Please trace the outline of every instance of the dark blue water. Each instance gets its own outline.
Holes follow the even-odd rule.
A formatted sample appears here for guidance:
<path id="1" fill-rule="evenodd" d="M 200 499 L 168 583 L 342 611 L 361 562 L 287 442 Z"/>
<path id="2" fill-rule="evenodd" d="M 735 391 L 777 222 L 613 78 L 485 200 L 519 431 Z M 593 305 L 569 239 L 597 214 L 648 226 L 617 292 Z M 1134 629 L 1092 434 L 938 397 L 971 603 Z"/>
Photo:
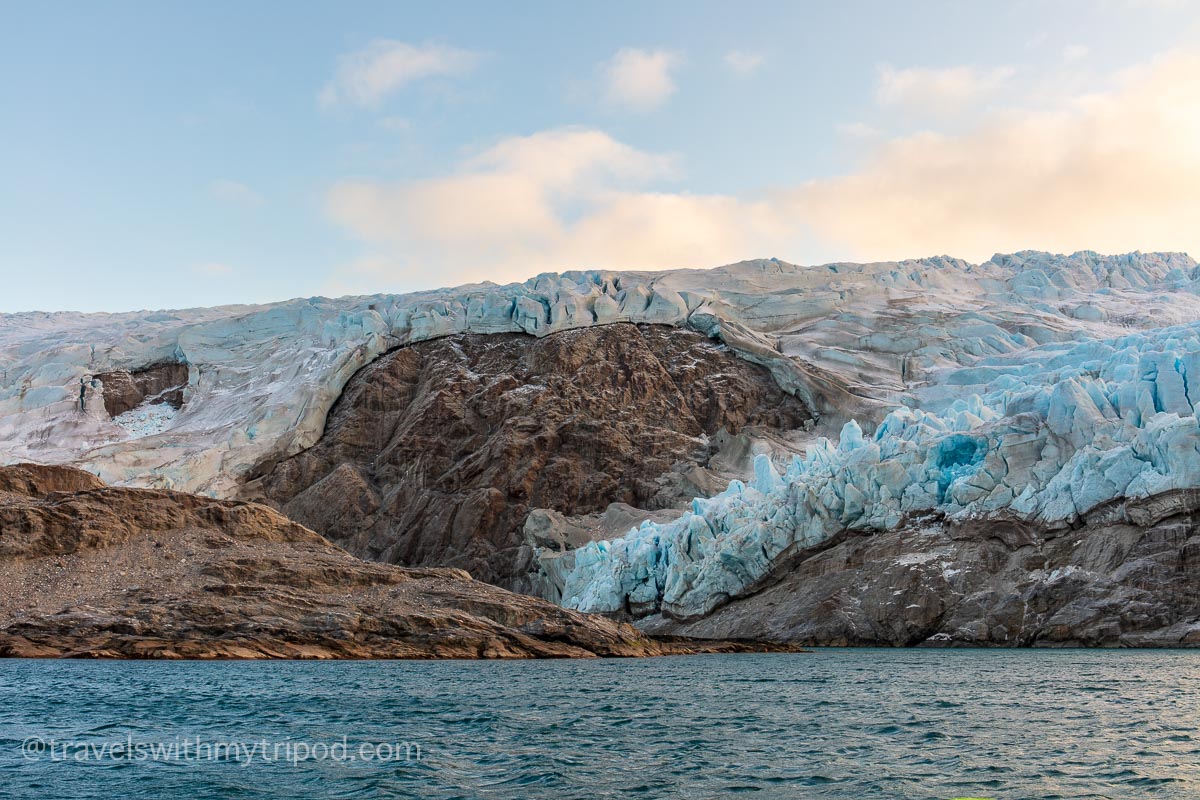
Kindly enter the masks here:
<path id="1" fill-rule="evenodd" d="M 695 800 L 743 795 L 764 798 L 1200 798 L 1200 653 L 1149 651 L 1005 651 L 823 650 L 811 654 L 690 657 L 628 661 L 548 662 L 167 663 L 0 661 L 0 798 L 574 798 L 679 797 Z"/>

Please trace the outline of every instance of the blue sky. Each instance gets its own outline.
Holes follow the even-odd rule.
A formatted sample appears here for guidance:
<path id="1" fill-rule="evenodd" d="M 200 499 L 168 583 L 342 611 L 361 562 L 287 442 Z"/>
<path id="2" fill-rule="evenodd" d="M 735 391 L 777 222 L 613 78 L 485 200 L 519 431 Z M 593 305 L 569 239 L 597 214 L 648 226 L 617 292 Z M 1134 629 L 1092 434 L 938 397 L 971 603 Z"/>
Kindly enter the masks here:
<path id="1" fill-rule="evenodd" d="M 798 263 L 953 254 L 976 260 L 1010 249 L 1200 249 L 1200 5 L 1188 1 L 779 3 L 303 3 L 4 3 L 0 40 L 4 134 L 0 157 L 0 311 L 164 308 L 380 291 L 404 291 L 488 279 L 502 282 L 563 269 L 702 267 L 771 254 Z"/>

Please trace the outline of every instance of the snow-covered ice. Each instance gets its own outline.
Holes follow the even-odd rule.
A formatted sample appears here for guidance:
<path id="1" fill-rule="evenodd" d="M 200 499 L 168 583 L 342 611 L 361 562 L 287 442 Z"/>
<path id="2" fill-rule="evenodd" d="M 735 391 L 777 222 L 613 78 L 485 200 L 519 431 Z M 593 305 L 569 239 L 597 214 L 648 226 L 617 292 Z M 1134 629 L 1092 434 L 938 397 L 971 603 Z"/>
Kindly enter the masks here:
<path id="1" fill-rule="evenodd" d="M 138 406 L 112 418 L 113 423 L 127 432 L 133 437 L 142 437 L 160 433 L 167 429 L 178 412 L 174 407 L 166 403 L 158 403 L 144 402 Z"/>

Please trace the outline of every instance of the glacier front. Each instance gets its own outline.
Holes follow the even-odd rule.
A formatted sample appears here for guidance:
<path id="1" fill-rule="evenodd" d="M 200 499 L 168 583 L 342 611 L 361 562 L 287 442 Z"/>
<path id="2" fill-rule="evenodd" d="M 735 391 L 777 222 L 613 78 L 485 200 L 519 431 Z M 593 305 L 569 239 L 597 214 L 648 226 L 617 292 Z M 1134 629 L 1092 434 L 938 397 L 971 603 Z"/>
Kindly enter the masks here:
<path id="1" fill-rule="evenodd" d="M 1103 504 L 1121 498 L 1139 498 L 1200 485 L 1200 322 L 1110 339 L 1036 347 L 1017 355 L 982 359 L 976 367 L 948 372 L 944 379 L 950 386 L 983 382 L 982 391 L 955 400 L 937 413 L 903 407 L 890 412 L 868 438 L 856 421 L 846 423 L 836 444 L 823 437 L 779 474 L 767 456 L 759 455 L 753 482 L 736 481 L 715 498 L 694 500 L 691 512 L 667 524 L 647 522 L 620 539 L 590 543 L 576 551 L 561 593 L 564 605 L 586 611 L 642 615 L 659 611 L 683 621 L 707 614 L 720 604 L 754 590 L 781 560 L 847 529 L 888 530 L 932 512 L 952 518 L 983 518 L 1003 513 L 1048 527 L 1067 526 Z"/>

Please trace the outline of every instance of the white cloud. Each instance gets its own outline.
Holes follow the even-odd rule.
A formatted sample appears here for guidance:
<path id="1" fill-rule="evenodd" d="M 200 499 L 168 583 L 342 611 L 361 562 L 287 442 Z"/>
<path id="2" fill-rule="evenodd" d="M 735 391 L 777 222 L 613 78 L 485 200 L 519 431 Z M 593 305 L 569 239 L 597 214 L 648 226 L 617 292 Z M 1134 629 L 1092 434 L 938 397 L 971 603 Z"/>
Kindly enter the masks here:
<path id="1" fill-rule="evenodd" d="M 662 50 L 649 51 L 629 48 L 620 49 L 604 66 L 606 100 L 610 105 L 640 112 L 653 110 L 667 100 L 676 90 L 672 72 L 680 63 L 680 58 L 677 54 Z"/>
<path id="2" fill-rule="evenodd" d="M 836 126 L 837 131 L 847 138 L 860 141 L 875 140 L 881 137 L 884 134 L 877 128 L 861 121 L 842 123 Z"/>
<path id="3" fill-rule="evenodd" d="M 878 68 L 876 98 L 880 105 L 924 113 L 944 113 L 958 111 L 985 98 L 1005 84 L 1016 73 L 1012 67 L 1004 66 L 985 71 L 969 66 L 938 68 L 915 67 L 899 69 L 885 63 Z"/>
<path id="4" fill-rule="evenodd" d="M 736 73 L 743 76 L 749 76 L 758 70 L 765 62 L 766 58 L 762 54 L 733 50 L 725 54 L 724 59 L 725 63 Z"/>
<path id="5" fill-rule="evenodd" d="M 1074 96 L 1050 109 L 1011 109 L 982 116 L 976 128 L 954 135 L 933 133 L 864 142 L 865 162 L 848 174 L 741 197 L 725 194 L 698 195 L 662 188 L 680 175 L 673 158 L 637 150 L 595 129 L 559 129 L 504 140 L 443 176 L 405 183 L 343 182 L 328 192 L 328 214 L 367 246 L 370 255 L 339 270 L 331 285 L 342 291 L 402 290 L 490 279 L 500 282 L 523 279 L 540 272 L 584 268 L 647 269 L 708 266 L 771 254 L 802 263 L 830 259 L 875 260 L 948 253 L 981 262 L 995 252 L 1034 248 L 1063 252 L 1085 249 L 1113 252 L 1166 249 L 1200 251 L 1200 53 L 1180 52 L 1115 76 L 1108 89 Z"/>
<path id="6" fill-rule="evenodd" d="M 359 50 L 340 57 L 334 78 L 320 92 L 319 99 L 322 106 L 352 105 L 371 108 L 376 107 L 389 95 L 414 81 L 428 77 L 460 75 L 469 71 L 479 62 L 479 55 L 471 51 L 437 44 L 424 44 L 416 45 L 392 40 L 378 39 Z"/>
<path id="7" fill-rule="evenodd" d="M 720 264 L 780 243 L 776 214 L 766 201 L 748 202 L 729 196 L 661 192 L 646 187 L 679 174 L 673 158 L 633 149 L 596 130 L 568 128 L 508 139 L 462 164 L 452 175 L 395 185 L 347 181 L 332 188 L 326 201 L 329 216 L 372 247 L 375 254 L 343 267 L 335 277 L 331 291 L 365 291 L 484 280 L 513 281 L 541 272 L 583 268 L 659 268 Z"/>
<path id="8" fill-rule="evenodd" d="M 244 183 L 228 179 L 219 179 L 211 182 L 210 189 L 214 196 L 227 202 L 245 207 L 257 207 L 263 204 L 264 200 L 260 195 Z"/>
<path id="9" fill-rule="evenodd" d="M 1063 59 L 1066 61 L 1077 61 L 1084 58 L 1089 54 L 1090 50 L 1087 46 L 1079 44 L 1075 44 L 1065 47 L 1063 53 Z"/>
<path id="10" fill-rule="evenodd" d="M 1109 252 L 1158 249 L 1200 250 L 1200 79 L 1200 54 L 1179 52 L 1119 75 L 1108 90 L 1079 95 L 1053 110 L 1011 110 L 986 116 L 974 130 L 954 136 L 927 133 L 881 143 L 861 170 L 853 174 L 807 184 L 792 193 L 795 213 L 851 257 L 875 259 L 948 253 L 980 261 L 997 251 L 1033 248 L 1070 252 L 1081 248 Z"/>

